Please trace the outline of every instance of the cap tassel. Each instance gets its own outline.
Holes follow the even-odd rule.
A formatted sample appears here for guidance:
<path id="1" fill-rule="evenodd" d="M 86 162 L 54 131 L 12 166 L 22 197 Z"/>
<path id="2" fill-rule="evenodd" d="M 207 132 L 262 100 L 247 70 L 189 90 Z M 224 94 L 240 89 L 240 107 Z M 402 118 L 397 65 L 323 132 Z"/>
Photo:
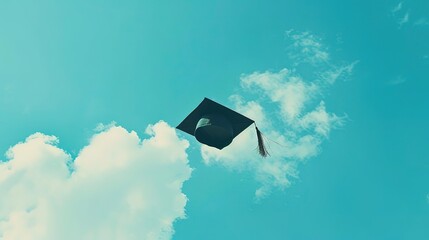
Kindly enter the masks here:
<path id="1" fill-rule="evenodd" d="M 263 157 L 267 157 L 269 154 L 264 143 L 262 134 L 256 125 L 255 126 L 257 135 L 258 143 L 258 148 L 259 154 Z"/>

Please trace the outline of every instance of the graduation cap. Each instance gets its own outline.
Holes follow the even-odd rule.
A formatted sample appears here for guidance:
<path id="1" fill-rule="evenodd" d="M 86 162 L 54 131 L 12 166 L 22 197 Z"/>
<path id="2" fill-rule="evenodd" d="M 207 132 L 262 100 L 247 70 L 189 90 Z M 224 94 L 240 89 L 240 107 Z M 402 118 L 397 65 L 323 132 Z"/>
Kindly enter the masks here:
<path id="1" fill-rule="evenodd" d="M 233 139 L 252 124 L 254 124 L 254 121 L 241 114 L 205 97 L 204 100 L 179 124 L 176 128 L 193 136 L 200 142 L 204 144 L 221 150 L 222 149 L 232 143 Z M 258 142 L 258 149 L 261 156 L 266 157 L 268 153 L 264 145 L 262 135 L 255 123 Z"/>

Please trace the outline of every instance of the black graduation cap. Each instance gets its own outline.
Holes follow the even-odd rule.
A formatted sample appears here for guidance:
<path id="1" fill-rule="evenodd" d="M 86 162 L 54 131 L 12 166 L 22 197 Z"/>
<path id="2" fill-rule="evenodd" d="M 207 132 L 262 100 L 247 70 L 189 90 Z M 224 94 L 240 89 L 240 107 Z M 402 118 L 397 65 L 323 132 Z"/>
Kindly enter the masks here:
<path id="1" fill-rule="evenodd" d="M 237 136 L 248 127 L 255 122 L 243 115 L 216 102 L 205 97 L 204 100 L 179 124 L 176 128 L 193 136 L 200 142 L 209 146 L 214 147 L 220 150 L 229 145 L 233 140 Z M 261 156 L 266 157 L 268 153 L 264 145 L 261 132 L 255 125 L 258 141 L 258 149 Z"/>

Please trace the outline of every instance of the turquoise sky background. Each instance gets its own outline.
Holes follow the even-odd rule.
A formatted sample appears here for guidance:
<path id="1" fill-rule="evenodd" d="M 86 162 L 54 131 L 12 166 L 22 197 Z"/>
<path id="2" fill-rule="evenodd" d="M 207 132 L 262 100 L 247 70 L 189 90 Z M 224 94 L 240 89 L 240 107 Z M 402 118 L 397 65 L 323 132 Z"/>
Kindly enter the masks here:
<path id="1" fill-rule="evenodd" d="M 195 170 L 183 190 L 190 199 L 186 207 L 188 219 L 176 222 L 174 239 L 428 239 L 429 235 L 429 104 L 429 1 L 403 1 L 399 10 L 394 11 L 400 1 L 317 1 L 313 0 L 289 1 L 77 1 L 64 2 L 41 0 L 37 1 L 3 0 L 0 4 L 0 148 L 2 154 L 11 146 L 37 131 L 58 136 L 62 142 L 58 145 L 75 155 L 86 145 L 97 124 L 114 122 L 141 135 L 148 124 L 163 120 L 174 126 L 206 96 L 226 103 L 230 95 L 240 91 L 240 74 L 293 67 L 294 62 L 287 55 L 288 42 L 285 36 L 286 30 L 308 31 L 320 37 L 337 64 L 359 61 L 349 80 L 336 82 L 327 92 L 324 99 L 327 110 L 349 118 L 341 129 L 333 131 L 323 144 L 321 154 L 309 160 L 299 168 L 299 177 L 286 191 L 275 191 L 257 204 L 253 197 L 257 184 L 249 174 L 227 171 L 221 167 L 207 167 L 202 163 L 198 143 L 190 139 L 190 164 Z"/>

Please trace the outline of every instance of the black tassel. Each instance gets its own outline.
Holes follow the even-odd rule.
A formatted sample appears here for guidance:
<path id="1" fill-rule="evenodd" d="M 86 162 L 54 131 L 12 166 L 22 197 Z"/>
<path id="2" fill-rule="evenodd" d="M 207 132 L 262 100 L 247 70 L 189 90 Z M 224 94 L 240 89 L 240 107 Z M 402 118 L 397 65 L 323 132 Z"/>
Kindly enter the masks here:
<path id="1" fill-rule="evenodd" d="M 262 133 L 260 131 L 256 126 L 255 124 L 255 126 L 257 135 L 258 143 L 258 148 L 259 154 L 263 157 L 267 157 L 269 154 L 264 144 Z"/>

